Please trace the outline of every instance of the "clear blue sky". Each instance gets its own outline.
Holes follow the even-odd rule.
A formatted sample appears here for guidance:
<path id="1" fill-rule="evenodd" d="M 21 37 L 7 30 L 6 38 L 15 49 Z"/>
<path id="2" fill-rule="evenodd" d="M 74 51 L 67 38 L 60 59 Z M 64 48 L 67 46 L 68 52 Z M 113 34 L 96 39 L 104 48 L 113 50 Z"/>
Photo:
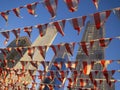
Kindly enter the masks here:
<path id="1" fill-rule="evenodd" d="M 92 2 L 92 0 L 80 0 L 80 2 L 79 7 L 77 12 L 71 13 L 68 10 L 68 9 L 63 1 L 64 0 L 59 0 L 58 4 L 57 15 L 55 19 L 56 20 L 64 19 L 69 18 L 76 17 L 80 16 L 87 15 L 100 11 L 108 10 L 113 8 L 120 7 L 120 0 L 100 0 L 99 4 L 99 8 L 97 11 L 96 9 Z M 20 10 L 20 14 L 23 18 L 22 19 L 15 16 L 13 12 L 10 12 L 8 21 L 8 25 L 6 25 L 6 23 L 2 17 L 0 15 L 0 28 L 2 28 L 4 30 L 10 30 L 15 28 L 28 26 L 40 24 L 51 22 L 50 19 L 50 15 L 47 10 L 46 10 L 42 4 L 37 5 L 36 14 L 38 14 L 38 17 L 35 17 L 29 14 L 28 13 L 26 8 Z M 56 44 L 63 42 L 79 42 L 81 39 L 83 32 L 84 28 L 82 31 L 79 36 L 78 36 L 76 31 L 72 28 L 71 24 L 67 22 L 65 28 L 65 35 L 63 38 L 59 33 L 53 43 Z M 106 34 L 105 37 L 113 37 L 120 36 L 120 30 L 119 32 L 120 26 L 120 19 L 119 19 L 112 13 L 108 20 L 107 21 L 105 25 L 106 31 L 105 30 Z M 1 0 L 0 5 L 0 12 L 12 9 L 13 8 L 14 8 L 25 5 L 29 3 L 35 2 L 41 0 L 5 0 Z M 106 55 L 105 59 L 114 59 L 112 60 L 120 59 L 119 50 L 120 52 L 120 41 L 114 39 L 110 44 L 108 48 L 106 50 L 105 57 Z M 3 44 L 3 40 L 4 40 L 3 36 L 0 35 L 0 47 L 4 47 Z M 34 41 L 34 40 L 38 34 L 36 34 L 38 33 L 33 31 L 31 40 Z M 118 64 L 114 63 L 115 64 L 112 64 L 113 69 L 120 69 L 120 67 Z M 117 83 L 116 86 L 116 90 L 119 90 L 120 86 L 120 83 Z M 119 73 L 116 73 L 116 77 L 120 80 Z M 11 33 L 11 39 L 10 41 L 14 39 L 15 38 Z M 72 59 L 75 59 L 75 56 L 77 51 L 75 51 L 75 53 Z M 49 54 L 45 57 L 48 59 L 50 58 L 48 58 L 50 54 Z M 22 36 L 25 35 L 27 34 L 22 34 Z"/>

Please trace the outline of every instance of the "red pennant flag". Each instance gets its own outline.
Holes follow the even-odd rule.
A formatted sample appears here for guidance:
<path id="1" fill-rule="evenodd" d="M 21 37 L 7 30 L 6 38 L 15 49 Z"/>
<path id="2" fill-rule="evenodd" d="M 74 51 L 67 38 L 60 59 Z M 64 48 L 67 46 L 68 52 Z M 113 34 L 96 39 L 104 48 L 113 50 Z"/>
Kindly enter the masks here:
<path id="1" fill-rule="evenodd" d="M 15 42 L 18 43 L 18 39 L 20 35 L 20 28 L 18 28 L 13 30 L 12 31 L 12 32 L 15 36 L 17 41 Z"/>
<path id="2" fill-rule="evenodd" d="M 74 83 L 72 79 L 71 78 L 67 78 L 69 82 L 68 83 L 69 88 L 70 87 L 74 85 Z"/>
<path id="3" fill-rule="evenodd" d="M 56 11 L 58 3 L 58 0 L 44 0 L 44 4 L 46 8 L 49 12 L 50 13 L 52 18 L 55 18 L 56 16 Z"/>
<path id="4" fill-rule="evenodd" d="M 112 38 L 107 39 L 101 38 L 100 40 L 99 38 L 99 43 L 101 47 L 107 47 L 110 42 L 111 42 Z"/>
<path id="5" fill-rule="evenodd" d="M 45 60 L 46 49 L 47 51 L 47 46 L 39 46 L 37 47 L 40 53 Z"/>
<path id="6" fill-rule="evenodd" d="M 30 75 L 31 76 L 32 76 L 35 70 L 28 70 L 28 71 Z"/>
<path id="7" fill-rule="evenodd" d="M 16 47 L 15 50 L 19 53 L 22 58 L 23 55 L 23 49 L 25 48 L 21 47 Z"/>
<path id="8" fill-rule="evenodd" d="M 55 73 L 52 71 L 50 71 L 50 75 L 48 77 L 49 79 L 54 80 L 55 76 Z"/>
<path id="9" fill-rule="evenodd" d="M 14 8 L 13 11 L 16 16 L 22 18 L 20 15 L 20 8 Z M 21 6 L 21 8 L 22 8 L 22 7 Z"/>
<path id="10" fill-rule="evenodd" d="M 93 75 L 92 71 L 91 73 L 90 71 L 89 77 L 92 83 L 94 82 Z"/>
<path id="11" fill-rule="evenodd" d="M 34 2 L 36 3 L 29 4 L 26 6 L 27 10 L 28 10 L 29 14 L 34 15 L 36 17 L 37 16 L 35 12 L 35 10 L 37 6 L 38 2 Z"/>
<path id="12" fill-rule="evenodd" d="M 70 21 L 75 30 L 79 31 L 78 32 L 78 36 L 81 30 L 84 26 L 86 18 L 86 16 L 81 16 L 83 17 L 75 18 L 71 19 Z"/>
<path id="13" fill-rule="evenodd" d="M 78 77 L 79 74 L 78 71 L 74 70 L 76 71 L 73 71 L 73 73 L 74 77 Z"/>
<path id="14" fill-rule="evenodd" d="M 24 28 L 24 32 L 26 32 L 30 38 L 31 36 L 32 29 L 33 27 L 31 25 L 30 27 L 26 27 Z"/>
<path id="15" fill-rule="evenodd" d="M 36 76 L 37 75 L 32 75 L 31 77 L 34 82 L 35 82 Z"/>
<path id="16" fill-rule="evenodd" d="M 108 83 L 110 87 L 113 87 L 114 83 L 115 85 L 116 80 L 112 81 L 108 81 L 110 82 Z"/>
<path id="17" fill-rule="evenodd" d="M 45 86 L 45 84 L 41 84 L 40 83 L 39 90 L 43 90 Z"/>
<path id="18" fill-rule="evenodd" d="M 64 0 L 70 12 L 72 12 L 77 11 L 79 2 L 81 1 L 79 0 Z"/>
<path id="19" fill-rule="evenodd" d="M 20 61 L 22 66 L 23 71 L 24 70 L 26 65 L 28 64 L 28 61 Z"/>
<path id="20" fill-rule="evenodd" d="M 92 0 L 96 8 L 97 10 L 98 8 L 98 6 L 99 0 Z"/>
<path id="21" fill-rule="evenodd" d="M 94 18 L 93 22 L 95 23 L 96 29 L 100 29 L 101 25 L 102 27 L 110 15 L 111 14 L 111 10 L 108 11 L 102 12 L 100 13 L 98 12 L 92 15 L 93 20 Z"/>
<path id="22" fill-rule="evenodd" d="M 0 13 L 3 18 L 4 18 L 7 23 L 8 21 L 8 19 L 9 11 L 5 11 L 7 12 L 2 12 Z"/>
<path id="23" fill-rule="evenodd" d="M 86 42 L 82 41 L 84 42 L 80 42 L 80 44 L 83 50 L 88 57 L 88 52 Z"/>
<path id="24" fill-rule="evenodd" d="M 63 63 L 64 62 L 54 62 L 54 66 L 59 70 L 61 70 Z"/>
<path id="25" fill-rule="evenodd" d="M 112 60 L 101 60 L 100 62 L 103 67 L 103 71 L 106 71 L 108 64 L 112 63 Z"/>
<path id="26" fill-rule="evenodd" d="M 65 43 L 65 47 L 68 53 L 70 53 L 72 56 L 73 54 L 75 43 Z"/>
<path id="27" fill-rule="evenodd" d="M 85 75 L 89 75 L 91 70 L 93 66 L 93 63 L 91 61 L 91 65 L 90 63 L 89 65 L 87 61 L 83 61 L 83 72 Z"/>
<path id="28" fill-rule="evenodd" d="M 64 29 L 66 20 L 62 20 L 54 22 L 53 23 L 53 24 L 59 33 L 63 36 L 64 36 L 64 31 L 63 33 Z"/>
<path id="29" fill-rule="evenodd" d="M 49 87 L 49 90 L 54 90 L 53 85 L 48 84 L 47 86 Z"/>
<path id="30" fill-rule="evenodd" d="M 35 51 L 35 47 L 29 47 L 27 48 L 28 54 L 31 58 L 32 60 L 33 56 L 33 55 Z"/>
<path id="31" fill-rule="evenodd" d="M 92 48 L 94 44 L 94 40 L 91 40 L 90 43 L 90 48 Z"/>
<path id="32" fill-rule="evenodd" d="M 86 84 L 85 80 L 81 79 L 79 79 L 80 83 L 80 87 L 85 87 L 87 83 Z"/>
<path id="33" fill-rule="evenodd" d="M 4 42 L 4 46 L 5 45 L 8 43 L 10 36 L 9 35 L 9 31 L 5 31 L 7 32 L 1 32 L 2 35 L 6 38 Z"/>
<path id="34" fill-rule="evenodd" d="M 31 65 L 37 69 L 38 69 L 38 62 L 36 61 L 30 61 Z"/>
<path id="35" fill-rule="evenodd" d="M 107 83 L 109 83 L 109 76 L 108 71 L 103 71 L 103 75 L 105 76 Z"/>
<path id="36" fill-rule="evenodd" d="M 57 55 L 57 51 L 60 50 L 59 46 L 61 45 L 52 45 L 49 47 L 51 47 L 55 55 L 56 57 Z"/>
<path id="37" fill-rule="evenodd" d="M 34 27 L 38 28 L 39 32 L 39 34 L 42 38 L 46 33 L 46 32 L 48 24 L 43 24 L 45 25 L 38 24 L 40 25 L 37 25 Z"/>

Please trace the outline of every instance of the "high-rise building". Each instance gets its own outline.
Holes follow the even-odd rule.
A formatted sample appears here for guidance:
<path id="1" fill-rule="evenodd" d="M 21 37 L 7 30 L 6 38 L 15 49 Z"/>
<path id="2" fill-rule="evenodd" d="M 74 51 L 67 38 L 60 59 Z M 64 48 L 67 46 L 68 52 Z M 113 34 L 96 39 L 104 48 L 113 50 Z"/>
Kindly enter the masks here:
<path id="1" fill-rule="evenodd" d="M 76 60 L 78 60 L 78 66 L 76 68 L 77 71 L 83 70 L 81 69 L 83 68 L 82 63 L 84 61 L 90 62 L 93 61 L 98 61 L 104 59 L 105 55 L 104 57 L 104 48 L 103 48 L 99 46 L 99 42 L 94 42 L 94 44 L 92 48 L 88 50 L 89 54 L 89 56 L 87 56 L 84 52 L 80 46 L 79 49 L 77 53 Z M 91 41 L 89 40 L 100 39 L 98 38 L 103 38 L 105 34 L 105 30 L 103 25 L 98 31 L 95 27 L 95 25 L 94 25 L 90 22 L 88 21 L 86 25 L 86 26 L 82 39 L 82 41 L 89 42 Z M 115 86 L 113 84 L 113 87 L 111 87 L 107 84 L 105 80 L 104 80 L 101 85 L 99 84 L 97 84 L 97 86 L 98 90 L 115 90 Z M 89 80 L 87 84 L 83 88 L 90 88 L 88 89 L 92 90 L 90 89 L 94 87 L 93 83 Z M 105 79 L 104 75 L 100 72 L 97 74 L 97 76 L 93 76 L 94 80 L 95 78 L 100 79 Z M 93 70 L 99 70 L 101 71 L 103 68 L 100 64 L 95 64 L 93 68 Z M 80 87 L 80 82 L 78 81 L 76 85 L 75 85 L 73 90 L 79 90 L 77 89 L 82 87 Z M 82 75 L 78 76 L 78 78 L 83 78 L 81 79 L 88 78 L 90 79 L 88 75 L 80 74 Z"/>

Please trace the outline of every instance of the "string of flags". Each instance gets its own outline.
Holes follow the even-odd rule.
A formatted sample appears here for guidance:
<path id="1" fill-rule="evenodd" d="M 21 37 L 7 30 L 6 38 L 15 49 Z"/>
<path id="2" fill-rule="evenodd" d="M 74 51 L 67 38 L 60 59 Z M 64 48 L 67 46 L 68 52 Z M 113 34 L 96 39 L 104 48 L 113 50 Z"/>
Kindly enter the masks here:
<path id="1" fill-rule="evenodd" d="M 93 14 L 87 15 L 89 16 L 84 16 L 72 18 L 61 20 L 56 21 L 48 23 L 35 25 L 33 26 L 26 26 L 22 28 L 17 28 L 10 30 L 0 31 L 0 34 L 4 36 L 5 38 L 4 44 L 5 46 L 8 42 L 10 38 L 10 33 L 14 34 L 14 35 L 16 38 L 17 40 L 20 36 L 20 34 L 23 29 L 23 32 L 28 33 L 26 34 L 30 37 L 29 38 L 31 37 L 31 33 L 34 31 L 33 28 L 37 28 L 38 31 L 40 36 L 42 37 L 46 34 L 47 28 L 52 25 L 55 29 L 56 27 L 57 32 L 58 32 L 63 36 L 65 35 L 64 32 L 65 25 L 66 21 L 70 22 L 74 29 L 75 30 L 78 32 L 78 35 L 82 29 L 85 25 L 85 22 L 87 17 L 90 18 L 91 23 L 94 25 L 95 25 L 96 29 L 99 30 L 101 26 L 103 26 L 105 22 L 106 22 L 112 11 L 120 11 L 120 9 L 119 8 L 115 8 L 111 10 L 102 11 L 104 12 L 98 12 Z"/>
<path id="2" fill-rule="evenodd" d="M 56 54 L 57 56 L 57 51 L 60 50 L 61 46 L 64 46 L 66 50 L 67 53 L 71 55 L 73 55 L 74 48 L 76 44 L 80 45 L 82 48 L 84 52 L 88 57 L 89 55 L 89 49 L 93 49 L 92 48 L 95 42 L 96 44 L 96 42 L 100 44 L 98 45 L 103 48 L 108 47 L 108 46 L 113 39 L 120 39 L 120 36 L 116 36 L 118 37 L 105 38 L 101 38 L 93 40 L 91 40 L 88 42 L 83 41 L 79 42 L 62 43 L 61 44 L 53 45 L 36 46 L 27 46 L 23 47 L 25 46 L 21 47 L 14 47 L 0 48 L 0 50 L 2 53 L 4 57 L 5 60 L 7 58 L 7 54 L 14 50 L 15 51 L 22 57 L 23 56 L 23 52 L 26 48 L 27 50 L 28 57 L 29 55 L 32 60 L 34 53 L 34 52 L 37 48 L 38 49 L 40 54 L 41 54 L 41 56 L 45 59 L 47 47 L 50 47 L 53 51 L 55 56 Z"/>
<path id="3" fill-rule="evenodd" d="M 37 16 L 36 11 L 36 9 L 38 4 L 43 4 L 44 6 L 49 12 L 52 18 L 55 18 L 56 17 L 56 13 L 58 4 L 58 0 L 42 0 L 44 1 L 40 1 L 29 4 L 15 8 L 11 9 L 12 10 L 8 10 L 1 12 L 0 11 L 0 15 L 4 18 L 7 23 L 8 19 L 8 16 L 10 12 L 13 12 L 16 16 L 21 18 L 20 14 L 20 10 L 24 8 L 26 8 L 29 14 L 34 15 L 36 17 Z M 68 8 L 70 12 L 72 12 L 77 11 L 80 0 L 64 0 L 64 1 Z M 92 0 L 94 5 L 96 6 L 97 9 L 98 7 L 98 0 Z"/>
<path id="4" fill-rule="evenodd" d="M 83 68 L 83 73 L 85 74 L 89 74 L 92 69 L 94 66 L 94 65 L 99 63 L 100 64 L 103 66 L 103 71 L 104 71 L 108 70 L 106 69 L 108 65 L 112 63 L 112 62 L 116 62 L 115 61 L 119 64 L 120 62 L 120 60 L 116 61 L 116 60 L 114 61 L 115 60 L 102 60 L 98 61 L 90 61 L 92 62 L 84 61 L 80 62 L 82 64 Z M 39 68 L 37 67 L 41 64 L 43 67 L 44 71 L 48 71 L 49 70 L 48 67 L 50 63 L 50 61 L 31 61 L 27 60 L 29 61 L 22 61 L 18 62 L 21 64 L 21 69 L 25 70 L 28 65 L 32 65 L 35 69 L 36 68 L 35 70 Z M 62 66 L 65 65 L 65 67 L 69 69 L 70 70 L 75 70 L 79 62 L 79 61 L 70 61 L 64 62 L 60 61 L 62 62 L 54 62 L 51 64 L 57 68 L 57 70 L 61 70 Z M 15 60 L 1 60 L 0 64 L 3 64 L 4 67 L 1 67 L 1 71 L 3 68 L 3 70 L 7 70 L 10 71 L 15 69 L 13 68 L 9 68 L 8 64 L 10 63 L 12 65 L 13 64 L 14 65 L 15 64 Z"/>

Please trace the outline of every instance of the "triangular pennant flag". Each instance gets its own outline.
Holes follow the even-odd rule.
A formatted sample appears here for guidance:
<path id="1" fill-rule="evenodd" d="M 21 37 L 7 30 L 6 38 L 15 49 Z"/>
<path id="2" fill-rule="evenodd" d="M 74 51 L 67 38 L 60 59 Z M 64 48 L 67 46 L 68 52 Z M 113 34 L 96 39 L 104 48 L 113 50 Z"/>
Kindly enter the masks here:
<path id="1" fill-rule="evenodd" d="M 94 40 L 91 40 L 90 43 L 90 48 L 92 48 L 94 44 Z"/>
<path id="2" fill-rule="evenodd" d="M 20 61 L 22 66 L 23 71 L 24 70 L 26 65 L 28 64 L 28 61 Z"/>
<path id="3" fill-rule="evenodd" d="M 77 67 L 78 63 L 78 61 L 74 61 L 76 62 L 71 62 L 71 69 L 75 69 Z M 69 61 L 68 60 L 68 62 L 69 62 Z"/>
<path id="4" fill-rule="evenodd" d="M 87 84 L 84 79 L 79 79 L 80 83 L 80 85 L 79 83 L 80 87 L 85 87 Z"/>
<path id="5" fill-rule="evenodd" d="M 112 81 L 108 81 L 110 82 L 108 83 L 110 87 L 114 87 L 112 86 L 115 85 L 116 80 Z"/>
<path id="6" fill-rule="evenodd" d="M 57 55 L 57 51 L 60 50 L 59 45 L 53 45 L 49 46 L 51 47 L 55 55 L 56 57 Z"/>
<path id="7" fill-rule="evenodd" d="M 20 15 L 20 8 L 14 8 L 13 11 L 16 16 L 22 18 Z"/>
<path id="8" fill-rule="evenodd" d="M 4 46 L 5 45 L 8 43 L 10 36 L 9 35 L 9 31 L 5 31 L 7 32 L 1 32 L 2 35 L 6 38 L 4 42 Z"/>
<path id="9" fill-rule="evenodd" d="M 50 90 L 54 90 L 54 89 L 53 85 L 49 84 L 47 85 L 49 89 Z"/>
<path id="10" fill-rule="evenodd" d="M 79 0 L 64 0 L 70 12 L 72 12 L 77 11 L 79 2 L 81 1 Z"/>
<path id="11" fill-rule="evenodd" d="M 112 38 L 104 39 L 105 38 L 100 38 L 99 41 L 100 46 L 103 47 L 107 47 L 110 42 L 111 42 Z"/>
<path id="12" fill-rule="evenodd" d="M 98 8 L 98 6 L 99 0 L 92 0 L 96 8 L 97 10 Z"/>
<path id="13" fill-rule="evenodd" d="M 61 70 L 63 63 L 64 62 L 54 62 L 54 66 L 59 70 Z"/>
<path id="14" fill-rule="evenodd" d="M 53 23 L 53 24 L 59 33 L 63 36 L 64 36 L 64 29 L 66 20 L 62 20 L 54 22 Z"/>
<path id="15" fill-rule="evenodd" d="M 82 41 L 81 43 L 80 41 L 80 44 L 82 48 L 82 49 L 88 57 L 88 52 L 86 42 Z"/>
<path id="16" fill-rule="evenodd" d="M 68 86 L 70 87 L 74 85 L 74 83 L 72 79 L 71 78 L 67 78 L 68 82 Z"/>
<path id="17" fill-rule="evenodd" d="M 30 61 L 31 65 L 37 69 L 38 69 L 38 62 L 36 61 Z"/>
<path id="18" fill-rule="evenodd" d="M 89 77 L 92 83 L 94 82 L 93 76 L 92 72 L 90 72 Z"/>
<path id="19" fill-rule="evenodd" d="M 37 47 L 40 53 L 45 60 L 45 58 L 47 48 L 47 46 L 39 46 Z"/>
<path id="20" fill-rule="evenodd" d="M 46 70 L 46 62 L 45 61 L 41 61 L 41 63 L 44 69 L 45 72 Z"/>
<path id="21" fill-rule="evenodd" d="M 58 3 L 58 0 L 44 0 L 44 4 L 46 8 L 49 12 L 50 13 L 52 18 L 55 18 L 56 16 L 56 11 Z"/>
<path id="22" fill-rule="evenodd" d="M 70 55 L 74 55 L 73 54 L 75 43 L 65 43 L 65 47 L 67 51 Z"/>
<path id="23" fill-rule="evenodd" d="M 28 71 L 30 75 L 31 76 L 32 76 L 35 70 L 28 70 Z"/>
<path id="24" fill-rule="evenodd" d="M 34 83 L 37 76 L 36 75 L 32 75 L 31 77 L 33 81 Z"/>
<path id="25" fill-rule="evenodd" d="M 34 27 L 31 26 L 29 27 L 24 27 L 24 32 L 26 32 L 30 38 L 31 36 L 32 28 Z"/>
<path id="26" fill-rule="evenodd" d="M 89 75 L 93 66 L 91 61 L 91 64 L 87 64 L 89 63 L 86 61 L 81 62 L 83 63 L 83 72 L 85 75 Z"/>
<path id="27" fill-rule="evenodd" d="M 35 51 L 35 47 L 28 47 L 27 50 L 28 54 L 31 58 L 32 59 Z"/>
<path id="28" fill-rule="evenodd" d="M 95 80 L 93 81 L 94 89 L 95 90 L 97 90 L 97 81 Z"/>
<path id="29" fill-rule="evenodd" d="M 78 34 L 79 34 L 81 30 L 84 26 L 86 18 L 86 16 L 81 16 L 83 17 L 75 18 L 71 19 L 70 21 L 75 30 L 79 31 L 78 32 Z"/>
<path id="30" fill-rule="evenodd" d="M 26 6 L 27 10 L 28 10 L 29 14 L 34 15 L 36 17 L 37 16 L 35 12 L 35 10 L 37 6 L 38 2 L 34 2 L 36 3 L 29 4 Z"/>
<path id="31" fill-rule="evenodd" d="M 12 30 L 12 33 L 15 35 L 16 39 L 16 44 L 18 44 L 18 39 L 20 35 L 20 28 L 19 28 Z"/>
<path id="32" fill-rule="evenodd" d="M 7 23 L 8 21 L 8 19 L 9 11 L 5 11 L 7 12 L 2 12 L 0 13 L 3 18 L 4 18 Z"/>
<path id="33" fill-rule="evenodd" d="M 108 64 L 112 63 L 112 60 L 101 60 L 100 62 L 103 67 L 103 71 L 106 71 Z"/>
<path id="34" fill-rule="evenodd" d="M 40 83 L 39 90 L 43 90 L 45 86 L 45 84 L 41 84 Z"/>
<path id="35" fill-rule="evenodd" d="M 21 57 L 23 56 L 23 52 L 24 50 L 23 49 L 25 48 L 21 47 L 16 47 L 15 50 L 19 53 Z"/>
<path id="36" fill-rule="evenodd" d="M 91 15 L 91 18 L 94 19 L 90 21 L 93 21 L 94 25 L 95 23 L 96 29 L 100 29 L 101 27 L 101 25 L 102 27 L 110 15 L 111 14 L 111 10 L 108 10 L 108 11 L 93 13 L 95 14 Z"/>
<path id="37" fill-rule="evenodd" d="M 39 32 L 39 34 L 41 37 L 45 35 L 46 33 L 48 24 L 42 24 L 44 25 L 39 24 L 39 25 L 34 26 L 37 28 L 38 28 Z"/>
<path id="38" fill-rule="evenodd" d="M 49 79 L 54 80 L 55 76 L 55 75 L 54 71 L 50 71 L 49 73 L 51 74 L 48 76 Z"/>
<path id="39" fill-rule="evenodd" d="M 109 84 L 109 76 L 108 71 L 103 71 L 103 75 L 105 76 L 107 84 L 108 82 Z"/>
<path id="40" fill-rule="evenodd" d="M 74 77 L 78 77 L 79 74 L 78 71 L 74 70 L 73 73 Z"/>
<path id="41" fill-rule="evenodd" d="M 120 8 L 117 8 L 113 9 L 113 11 L 118 18 L 120 19 Z"/>

